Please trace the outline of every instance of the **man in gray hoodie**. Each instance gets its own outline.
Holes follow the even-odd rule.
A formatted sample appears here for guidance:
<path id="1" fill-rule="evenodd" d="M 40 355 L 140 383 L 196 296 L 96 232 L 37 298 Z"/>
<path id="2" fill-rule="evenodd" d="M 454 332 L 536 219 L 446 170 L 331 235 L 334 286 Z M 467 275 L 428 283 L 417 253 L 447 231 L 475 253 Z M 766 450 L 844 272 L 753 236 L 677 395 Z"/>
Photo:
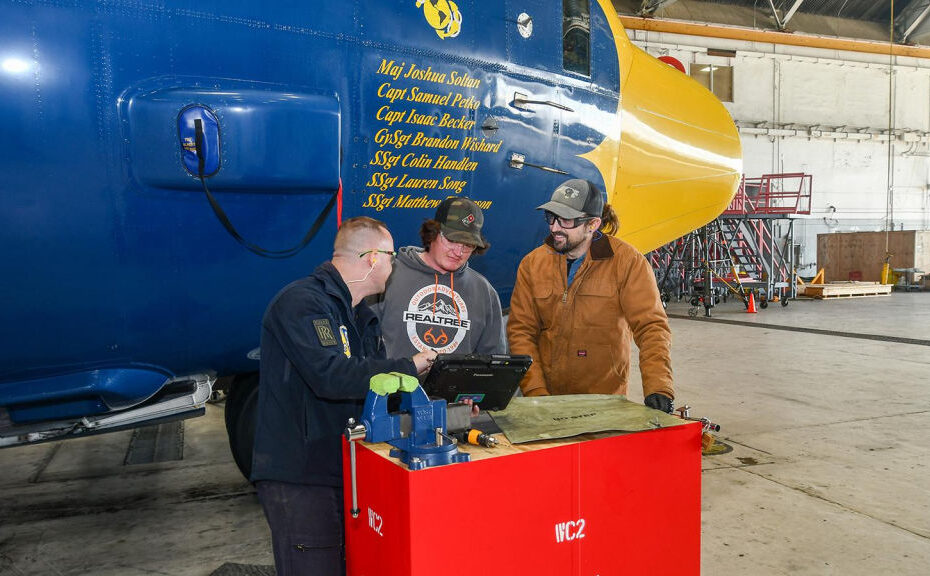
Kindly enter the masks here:
<path id="1" fill-rule="evenodd" d="M 483 213 L 473 201 L 465 197 L 449 197 L 439 204 L 434 219 L 424 221 L 419 232 L 424 247 L 407 246 L 400 249 L 385 291 L 373 307 L 381 320 L 385 348 L 389 357 L 405 357 L 430 349 L 440 353 L 461 353 L 499 354 L 506 353 L 507 348 L 499 296 L 484 276 L 469 267 L 467 262 L 472 255 L 484 253 L 490 245 L 481 233 Z"/>

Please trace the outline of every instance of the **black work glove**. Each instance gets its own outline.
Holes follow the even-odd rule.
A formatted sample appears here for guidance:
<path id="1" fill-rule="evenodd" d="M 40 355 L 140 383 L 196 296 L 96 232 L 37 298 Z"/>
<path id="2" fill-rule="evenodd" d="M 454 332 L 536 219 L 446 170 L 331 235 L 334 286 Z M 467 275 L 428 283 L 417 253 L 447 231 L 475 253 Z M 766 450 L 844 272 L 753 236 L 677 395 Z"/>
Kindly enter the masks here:
<path id="1" fill-rule="evenodd" d="M 648 407 L 665 412 L 670 414 L 673 409 L 673 402 L 671 398 L 659 393 L 652 393 L 644 399 L 644 404 Z"/>

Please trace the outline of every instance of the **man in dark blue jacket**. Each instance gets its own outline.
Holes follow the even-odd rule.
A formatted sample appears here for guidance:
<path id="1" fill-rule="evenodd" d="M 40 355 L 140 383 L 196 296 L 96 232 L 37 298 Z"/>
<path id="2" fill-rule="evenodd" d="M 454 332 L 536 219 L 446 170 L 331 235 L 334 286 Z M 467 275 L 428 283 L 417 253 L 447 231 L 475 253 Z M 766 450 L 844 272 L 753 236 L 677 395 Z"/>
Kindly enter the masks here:
<path id="1" fill-rule="evenodd" d="M 272 535 L 277 576 L 310 574 L 339 576 L 345 572 L 343 534 L 341 436 L 349 418 L 359 418 L 372 375 L 395 371 L 414 375 L 427 369 L 436 355 L 431 349 L 409 358 L 386 359 L 379 322 L 363 298 L 383 291 L 395 256 L 392 237 L 382 222 L 360 216 L 344 222 L 336 236 L 332 260 L 319 266 L 311 275 L 287 285 L 270 303 L 262 321 L 260 386 L 251 480 L 255 483 Z"/>

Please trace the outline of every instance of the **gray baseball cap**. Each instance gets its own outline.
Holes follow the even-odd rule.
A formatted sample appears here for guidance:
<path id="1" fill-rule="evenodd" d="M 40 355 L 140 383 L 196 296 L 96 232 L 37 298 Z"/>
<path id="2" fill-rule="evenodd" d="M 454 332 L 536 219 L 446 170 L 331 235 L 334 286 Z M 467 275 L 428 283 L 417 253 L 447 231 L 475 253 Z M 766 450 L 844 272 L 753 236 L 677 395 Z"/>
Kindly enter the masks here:
<path id="1" fill-rule="evenodd" d="M 442 234 L 449 240 L 482 248 L 486 247 L 486 242 L 481 233 L 483 222 L 483 214 L 481 209 L 470 199 L 466 197 L 449 197 L 442 201 L 436 209 L 435 220 L 439 223 Z"/>
<path id="2" fill-rule="evenodd" d="M 569 219 L 585 217 L 601 217 L 604 204 L 603 198 L 600 192 L 594 184 L 586 180 L 578 179 L 571 179 L 558 186 L 553 193 L 549 202 L 537 207 L 537 210 L 545 210 L 563 218 Z"/>

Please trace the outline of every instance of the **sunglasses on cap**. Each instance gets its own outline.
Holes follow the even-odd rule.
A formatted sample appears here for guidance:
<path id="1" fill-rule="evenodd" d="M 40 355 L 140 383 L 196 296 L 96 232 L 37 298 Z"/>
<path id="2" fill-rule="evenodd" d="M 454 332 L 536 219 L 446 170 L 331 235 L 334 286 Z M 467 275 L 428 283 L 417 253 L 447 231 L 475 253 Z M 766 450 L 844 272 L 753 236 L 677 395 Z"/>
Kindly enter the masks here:
<path id="1" fill-rule="evenodd" d="M 594 219 L 591 217 L 583 217 L 568 219 L 560 217 L 549 211 L 545 211 L 544 216 L 547 223 L 550 226 L 557 222 L 562 229 L 572 229 L 576 228 L 585 222 Z"/>

